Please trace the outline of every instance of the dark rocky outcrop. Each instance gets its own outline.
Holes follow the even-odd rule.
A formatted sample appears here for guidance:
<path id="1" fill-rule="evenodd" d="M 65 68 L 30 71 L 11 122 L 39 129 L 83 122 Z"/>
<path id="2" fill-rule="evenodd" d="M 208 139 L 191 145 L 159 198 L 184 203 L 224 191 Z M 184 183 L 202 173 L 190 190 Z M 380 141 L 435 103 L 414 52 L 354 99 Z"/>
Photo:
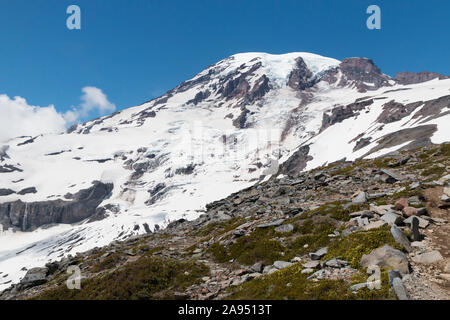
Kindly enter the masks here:
<path id="1" fill-rule="evenodd" d="M 246 108 L 244 107 L 240 115 L 236 118 L 232 122 L 235 127 L 239 129 L 242 129 L 246 128 L 247 119 L 247 115 L 251 112 Z"/>
<path id="2" fill-rule="evenodd" d="M 304 145 L 297 150 L 287 161 L 282 164 L 280 169 L 282 174 L 292 174 L 301 172 L 306 166 L 308 161 L 312 160 L 313 159 L 309 154 L 310 149 L 309 145 Z"/>
<path id="3" fill-rule="evenodd" d="M 298 57 L 296 60 L 296 66 L 294 70 L 290 74 L 288 80 L 288 86 L 296 90 L 304 90 L 311 87 L 315 85 L 316 80 L 313 76 L 312 72 L 308 69 L 306 64 L 302 58 Z"/>
<path id="4" fill-rule="evenodd" d="M 109 195 L 113 188 L 113 184 L 100 182 L 96 181 L 91 188 L 81 190 L 73 195 L 73 200 L 69 201 L 57 200 L 25 203 L 19 200 L 18 201 L 5 203 L 0 204 L 0 224 L 2 224 L 4 229 L 11 227 L 19 228 L 23 231 L 29 231 L 44 225 L 55 223 L 75 223 L 90 217 L 96 214 L 96 210 L 99 204 Z"/>
<path id="5" fill-rule="evenodd" d="M 0 188 L 0 196 L 7 196 L 15 193 L 16 192 L 10 189 Z"/>
<path id="6" fill-rule="evenodd" d="M 446 108 L 450 108 L 450 95 L 446 95 L 436 99 L 430 100 L 425 102 L 424 106 L 415 114 L 412 119 L 417 119 L 421 121 L 427 119 L 425 120 L 430 120 L 436 118 L 441 117 L 450 113 L 450 111 L 442 112 L 441 111 Z"/>
<path id="7" fill-rule="evenodd" d="M 410 72 L 406 71 L 404 72 L 398 72 L 395 77 L 395 80 L 400 84 L 406 85 L 420 83 L 432 80 L 437 78 L 441 80 L 442 79 L 446 79 L 450 78 L 449 76 L 447 76 L 434 72 L 423 71 L 418 73 Z"/>
<path id="8" fill-rule="evenodd" d="M 27 187 L 29 188 L 25 188 L 18 192 L 19 195 L 23 195 L 33 193 L 37 193 L 37 191 L 35 187 Z"/>
<path id="9" fill-rule="evenodd" d="M 23 170 L 16 167 L 12 165 L 3 165 L 5 166 L 0 166 L 0 173 L 8 173 L 16 171 L 22 172 Z"/>
<path id="10" fill-rule="evenodd" d="M 188 101 L 187 104 L 192 104 L 196 105 L 209 97 L 211 93 L 209 90 L 205 90 L 207 91 L 201 91 L 196 94 L 194 98 Z"/>
<path id="11" fill-rule="evenodd" d="M 387 134 L 379 139 L 377 142 L 377 146 L 373 147 L 371 150 L 360 158 L 363 158 L 369 155 L 382 149 L 396 146 L 402 144 L 406 142 L 410 142 L 410 143 L 398 150 L 409 150 L 422 147 L 431 144 L 430 138 L 437 129 L 437 125 L 433 124 L 429 125 L 424 125 L 412 128 L 403 129 L 392 133 Z"/>
<path id="12" fill-rule="evenodd" d="M 383 112 L 379 116 L 376 121 L 377 122 L 386 124 L 398 121 L 409 115 L 418 107 L 424 103 L 420 101 L 404 105 L 393 100 L 383 105 Z"/>
<path id="13" fill-rule="evenodd" d="M 371 90 L 376 90 L 382 87 L 386 86 L 390 86 L 389 81 L 391 78 L 381 73 L 381 70 L 376 66 L 372 60 L 365 58 L 347 58 L 340 63 L 339 68 L 344 76 L 338 85 L 343 86 L 349 85 L 353 83 L 355 85 L 359 92 L 365 92 Z M 372 84 L 368 86 L 366 83 Z"/>
<path id="14" fill-rule="evenodd" d="M 368 100 L 361 101 L 359 102 L 355 102 L 351 104 L 344 106 L 337 106 L 331 110 L 331 114 L 325 113 L 323 114 L 322 125 L 320 131 L 321 132 L 327 128 L 337 123 L 344 121 L 346 119 L 350 118 L 359 114 L 358 112 L 364 109 L 369 105 L 373 104 L 373 98 Z"/>

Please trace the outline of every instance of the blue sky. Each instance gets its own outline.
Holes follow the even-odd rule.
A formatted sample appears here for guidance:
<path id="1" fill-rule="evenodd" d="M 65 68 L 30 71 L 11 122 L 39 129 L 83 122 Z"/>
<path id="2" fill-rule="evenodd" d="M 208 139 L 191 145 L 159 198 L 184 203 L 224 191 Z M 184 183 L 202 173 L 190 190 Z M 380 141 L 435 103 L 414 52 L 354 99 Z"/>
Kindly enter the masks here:
<path id="1" fill-rule="evenodd" d="M 25 97 L 28 104 L 43 106 L 54 104 L 59 113 L 81 104 L 82 88 L 93 87 L 101 89 L 111 103 L 119 109 L 139 104 L 162 93 L 194 75 L 209 65 L 237 52 L 260 51 L 274 53 L 283 53 L 295 51 L 307 51 L 339 59 L 354 56 L 365 56 L 373 59 L 383 72 L 393 76 L 398 71 L 419 71 L 426 70 L 450 74 L 450 28 L 449 23 L 450 1 L 426 0 L 367 1 L 363 0 L 330 1 L 320 0 L 303 1 L 189 0 L 180 1 L 106 0 L 16 0 L 12 1 L 0 0 L 0 35 L 2 44 L 0 52 L 0 94 Z M 373 3 L 381 7 L 382 30 L 367 30 L 366 25 L 366 8 Z M 81 9 L 81 30 L 67 30 L 66 25 L 66 7 L 76 3 Z M 84 117 L 93 117 L 97 115 L 95 111 Z"/>

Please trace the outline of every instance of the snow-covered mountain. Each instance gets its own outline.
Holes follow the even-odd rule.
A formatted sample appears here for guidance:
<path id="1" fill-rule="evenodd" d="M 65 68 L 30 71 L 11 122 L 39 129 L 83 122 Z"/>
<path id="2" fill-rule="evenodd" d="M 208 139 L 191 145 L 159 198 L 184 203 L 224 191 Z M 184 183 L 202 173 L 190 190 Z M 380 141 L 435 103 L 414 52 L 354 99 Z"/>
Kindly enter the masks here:
<path id="1" fill-rule="evenodd" d="M 232 56 L 209 67 L 162 96 L 146 103 L 70 128 L 67 133 L 14 138 L 0 148 L 0 290 L 19 280 L 30 267 L 43 265 L 49 261 L 135 235 L 148 232 L 181 218 L 192 219 L 205 212 L 205 205 L 254 184 L 268 179 L 275 173 L 307 170 L 344 158 L 351 160 L 361 157 L 376 157 L 399 149 L 450 141 L 450 78 L 436 73 L 399 73 L 395 79 L 383 74 L 370 59 L 351 58 L 340 61 L 309 53 L 293 53 L 278 55 L 259 53 L 245 53 Z"/>

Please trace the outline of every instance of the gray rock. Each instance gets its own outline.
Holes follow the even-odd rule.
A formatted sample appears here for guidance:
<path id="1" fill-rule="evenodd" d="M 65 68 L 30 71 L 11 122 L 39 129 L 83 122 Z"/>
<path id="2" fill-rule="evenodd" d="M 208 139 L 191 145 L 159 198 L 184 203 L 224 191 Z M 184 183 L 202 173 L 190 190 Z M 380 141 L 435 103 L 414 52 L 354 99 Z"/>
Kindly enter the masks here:
<path id="1" fill-rule="evenodd" d="M 391 233 L 394 238 L 395 241 L 400 244 L 409 252 L 411 252 L 412 248 L 410 243 L 407 237 L 403 232 L 403 231 L 396 226 L 397 225 L 392 225 L 391 230 L 390 228 Z"/>
<path id="2" fill-rule="evenodd" d="M 403 218 L 399 215 L 391 212 L 388 212 L 382 216 L 381 219 L 390 225 L 398 225 L 403 222 Z"/>
<path id="3" fill-rule="evenodd" d="M 397 181 L 400 181 L 404 179 L 401 175 L 397 174 L 390 170 L 385 169 L 381 169 L 381 172 L 388 177 L 383 177 L 383 181 L 387 183 L 393 183 Z"/>
<path id="4" fill-rule="evenodd" d="M 402 222 L 408 225 L 411 225 L 412 223 L 413 218 L 416 218 L 418 221 L 418 227 L 423 229 L 427 227 L 429 225 L 429 221 L 428 221 L 425 219 L 415 216 L 411 216 L 409 217 Z"/>
<path id="5" fill-rule="evenodd" d="M 367 200 L 365 192 L 361 192 L 363 191 L 359 192 L 352 200 L 352 203 L 359 204 L 361 204 L 367 202 Z"/>
<path id="6" fill-rule="evenodd" d="M 326 255 L 328 251 L 328 247 L 323 247 L 325 248 L 322 248 L 313 253 L 309 253 L 310 258 L 313 260 L 319 260 L 324 256 Z"/>
<path id="7" fill-rule="evenodd" d="M 399 300 L 409 300 L 411 299 L 401 279 L 402 278 L 397 277 L 395 278 L 394 278 L 392 282 L 392 286 Z"/>
<path id="8" fill-rule="evenodd" d="M 286 225 L 281 225 L 275 228 L 275 231 L 281 233 L 287 233 L 293 231 L 294 227 L 292 224 L 284 224 Z"/>
<path id="9" fill-rule="evenodd" d="M 402 252 L 389 246 L 390 245 L 386 245 L 382 247 L 375 249 L 369 254 L 362 256 L 360 263 L 362 267 L 366 267 L 374 265 L 382 267 L 388 267 L 399 271 L 402 275 L 409 274 L 409 265 L 407 256 Z"/>
<path id="10" fill-rule="evenodd" d="M 374 221 L 363 227 L 363 230 L 369 230 L 379 228 L 387 224 L 385 221 L 381 220 L 376 220 L 378 221 Z"/>
<path id="11" fill-rule="evenodd" d="M 293 263 L 284 261 L 275 261 L 273 265 L 276 269 L 281 269 L 286 268 L 293 265 Z"/>
<path id="12" fill-rule="evenodd" d="M 315 271 L 311 268 L 306 268 L 302 270 L 301 273 L 302 274 L 307 274 L 312 273 Z"/>
<path id="13" fill-rule="evenodd" d="M 401 278 L 401 275 L 399 271 L 395 270 L 389 270 L 388 273 L 389 282 L 391 287 L 393 286 L 393 280 L 396 278 Z"/>
<path id="14" fill-rule="evenodd" d="M 368 283 L 360 283 L 352 285 L 349 289 L 354 292 L 359 291 L 361 289 L 368 287 Z"/>
<path id="15" fill-rule="evenodd" d="M 341 268 L 347 266 L 349 263 L 346 261 L 335 258 L 334 258 L 325 262 L 325 265 L 329 267 L 337 268 Z"/>
<path id="16" fill-rule="evenodd" d="M 320 262 L 316 260 L 312 261 L 310 261 L 306 263 L 305 262 L 302 266 L 305 268 L 318 268 L 316 267 L 320 266 Z"/>
<path id="17" fill-rule="evenodd" d="M 374 213 L 372 211 L 368 210 L 361 210 L 363 211 L 359 211 L 351 213 L 350 212 L 350 217 L 355 217 L 368 218 L 372 218 L 374 217 Z"/>
<path id="18" fill-rule="evenodd" d="M 29 231 L 44 225 L 50 225 L 53 223 L 58 223 L 69 224 L 78 222 L 88 218 L 92 221 L 104 218 L 105 209 L 101 207 L 97 208 L 104 199 L 109 196 L 114 187 L 112 183 L 105 183 L 94 181 L 91 188 L 83 189 L 74 194 L 71 201 L 56 200 L 50 201 L 29 202 L 25 203 L 19 200 L 12 202 L 0 203 L 0 221 L 3 225 L 4 230 L 10 227 L 16 227 L 24 231 Z"/>
<path id="19" fill-rule="evenodd" d="M 27 271 L 26 275 L 24 277 L 20 282 L 24 287 L 32 287 L 43 284 L 43 283 L 48 282 L 47 281 L 46 277 L 48 272 L 48 268 L 45 267 L 41 268 L 37 267 L 39 268 L 33 268 Z"/>
<path id="20" fill-rule="evenodd" d="M 264 269 L 264 264 L 260 262 L 256 262 L 256 263 L 252 265 L 249 269 L 249 270 L 253 272 L 262 273 Z"/>
<path id="21" fill-rule="evenodd" d="M 413 257 L 412 260 L 417 263 L 426 264 L 432 264 L 442 260 L 443 258 L 439 251 L 435 250 L 433 251 L 432 251 L 420 254 Z"/>
<path id="22" fill-rule="evenodd" d="M 412 241 L 418 241 L 420 240 L 419 225 L 419 221 L 418 217 L 412 216 L 411 225 L 411 235 Z"/>
<path id="23" fill-rule="evenodd" d="M 279 219 L 277 220 L 276 220 L 272 222 L 258 225 L 257 228 L 264 228 L 280 226 L 285 220 L 286 219 Z"/>

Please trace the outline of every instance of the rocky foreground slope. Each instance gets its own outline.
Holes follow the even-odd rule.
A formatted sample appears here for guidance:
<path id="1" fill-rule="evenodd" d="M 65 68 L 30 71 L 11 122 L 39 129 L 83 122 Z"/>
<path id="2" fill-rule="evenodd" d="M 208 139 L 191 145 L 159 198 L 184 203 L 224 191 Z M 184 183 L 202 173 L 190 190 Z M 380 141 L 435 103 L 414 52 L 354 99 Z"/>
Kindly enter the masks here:
<path id="1" fill-rule="evenodd" d="M 450 299 L 450 293 L 450 210 L 450 144 L 440 144 L 407 151 L 395 152 L 372 160 L 340 161 L 305 172 L 294 172 L 285 165 L 270 179 L 207 205 L 207 212 L 191 222 L 183 219 L 172 222 L 166 229 L 128 239 L 49 263 L 45 267 L 30 269 L 20 283 L 12 286 L 0 294 L 0 299 L 285 299 Z M 69 290 L 65 283 L 70 275 L 66 272 L 69 266 L 79 266 L 82 275 L 81 289 Z M 380 268 L 380 289 L 369 289 L 369 283 L 373 276 L 367 273 L 374 265 Z"/>

